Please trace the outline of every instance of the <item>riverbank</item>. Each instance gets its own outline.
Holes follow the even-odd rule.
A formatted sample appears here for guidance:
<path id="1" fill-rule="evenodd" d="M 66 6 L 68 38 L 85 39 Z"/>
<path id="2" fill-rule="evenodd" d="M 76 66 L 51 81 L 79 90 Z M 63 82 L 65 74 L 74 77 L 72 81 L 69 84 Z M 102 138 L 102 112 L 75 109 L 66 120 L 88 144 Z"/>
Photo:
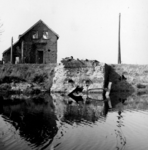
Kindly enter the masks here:
<path id="1" fill-rule="evenodd" d="M 56 65 L 57 64 L 15 64 L 17 65 L 9 64 L 3 64 L 5 65 L 0 65 L 0 89 L 1 93 L 6 93 L 4 94 L 11 93 L 25 93 L 31 94 L 38 93 L 46 91 L 50 91 L 50 87 L 51 89 L 54 73 L 54 69 Z"/>
<path id="2" fill-rule="evenodd" d="M 0 91 L 5 93 L 13 94 L 15 93 L 34 94 L 42 92 L 63 93 L 69 94 L 71 91 L 78 87 L 82 88 L 84 93 L 89 92 L 103 92 L 104 85 L 105 81 L 105 63 L 100 63 L 99 61 L 95 60 L 84 60 L 74 59 L 70 57 L 71 58 L 66 58 L 62 60 L 59 64 L 19 64 L 15 65 L 9 64 L 1 65 L 0 68 Z"/>
<path id="3" fill-rule="evenodd" d="M 148 65 L 141 65 L 119 64 L 110 64 L 108 65 L 104 63 L 100 63 L 99 61 L 95 60 L 85 60 L 73 59 L 72 56 L 64 59 L 58 64 L 19 64 L 15 65 L 9 64 L 0 65 L 0 89 L 1 93 L 10 94 L 37 94 L 42 92 L 63 93 L 67 94 L 73 91 L 77 87 L 82 88 L 84 93 L 94 93 L 98 92 L 102 93 L 104 88 L 108 88 L 108 83 L 110 82 L 112 83 L 111 92 L 128 92 L 130 96 L 130 94 L 134 93 L 143 94 L 148 94 Z"/>
<path id="4" fill-rule="evenodd" d="M 148 65 L 144 65 L 128 64 L 113 64 L 109 65 L 111 68 L 109 75 L 110 80 L 113 84 L 112 85 L 112 92 L 127 92 L 141 94 L 148 94 Z"/>

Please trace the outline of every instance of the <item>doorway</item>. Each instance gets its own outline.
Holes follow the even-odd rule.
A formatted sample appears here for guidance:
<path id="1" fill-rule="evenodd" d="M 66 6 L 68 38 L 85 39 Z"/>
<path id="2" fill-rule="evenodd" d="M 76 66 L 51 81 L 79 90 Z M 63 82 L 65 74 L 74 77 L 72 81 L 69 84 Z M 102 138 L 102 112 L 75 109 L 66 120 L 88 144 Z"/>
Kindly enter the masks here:
<path id="1" fill-rule="evenodd" d="M 37 53 L 38 53 L 37 56 L 37 63 L 42 64 L 43 62 L 43 50 L 38 50 Z"/>

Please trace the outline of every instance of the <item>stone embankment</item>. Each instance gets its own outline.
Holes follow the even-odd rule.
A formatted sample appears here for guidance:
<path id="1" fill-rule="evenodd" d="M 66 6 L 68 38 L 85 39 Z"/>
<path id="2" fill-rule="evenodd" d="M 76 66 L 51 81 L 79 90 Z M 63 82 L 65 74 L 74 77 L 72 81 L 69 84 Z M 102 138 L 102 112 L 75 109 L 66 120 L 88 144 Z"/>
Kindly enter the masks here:
<path id="1" fill-rule="evenodd" d="M 53 83 L 51 88 L 51 92 L 60 92 L 69 93 L 77 87 L 81 87 L 83 90 L 83 92 L 88 92 L 86 91 L 93 92 L 98 92 L 103 90 L 104 86 L 104 80 L 105 82 L 104 74 L 104 70 L 105 64 L 103 63 L 101 63 L 95 60 L 80 60 L 78 59 L 76 60 L 72 58 L 65 58 L 67 59 L 63 59 L 59 65 L 55 68 L 55 75 L 53 79 Z"/>
<path id="2" fill-rule="evenodd" d="M 103 92 L 103 88 L 107 88 L 110 81 L 112 83 L 111 92 L 127 92 L 131 93 L 135 92 L 139 94 L 148 93 L 148 65 L 143 65 L 113 64 L 108 65 L 104 63 L 100 63 L 99 61 L 95 60 L 85 60 L 73 59 L 72 56 L 64 59 L 58 64 L 22 64 L 12 65 L 10 64 L 0 65 L 0 91 L 6 93 L 23 93 L 28 94 L 46 92 L 46 91 L 56 93 L 56 92 L 67 93 L 67 94 L 73 91 L 77 87 L 82 88 L 84 93 Z"/>
<path id="3" fill-rule="evenodd" d="M 148 94 L 148 65 L 144 65 L 124 64 L 109 64 L 101 63 L 97 61 L 79 60 L 67 59 L 69 60 L 63 60 L 62 64 L 58 65 L 55 69 L 55 75 L 53 80 L 53 84 L 51 88 L 51 91 L 58 92 L 67 92 L 72 90 L 76 85 L 81 86 L 83 87 L 83 91 L 85 92 L 91 88 L 94 93 L 95 89 L 108 88 L 110 82 L 111 84 L 111 92 L 121 92 L 128 93 L 130 96 L 132 93 L 141 94 Z M 82 63 L 84 65 L 79 65 Z"/>
<path id="4" fill-rule="evenodd" d="M 9 64 L 1 65 L 0 68 L 0 90 L 7 93 L 23 93 L 27 94 L 38 93 L 46 91 L 56 92 L 69 93 L 77 87 L 81 87 L 83 90 L 83 92 L 98 92 L 102 91 L 104 87 L 105 77 L 104 75 L 105 65 L 104 63 L 101 63 L 96 60 L 83 60 L 75 59 L 71 58 L 66 58 L 62 60 L 59 64 L 26 64 L 19 64 L 15 65 Z"/>
<path id="5" fill-rule="evenodd" d="M 109 79 L 112 83 L 112 92 L 127 92 L 141 94 L 148 93 L 148 65 L 141 65 L 123 64 L 110 64 L 112 65 L 108 65 L 109 75 Z"/>

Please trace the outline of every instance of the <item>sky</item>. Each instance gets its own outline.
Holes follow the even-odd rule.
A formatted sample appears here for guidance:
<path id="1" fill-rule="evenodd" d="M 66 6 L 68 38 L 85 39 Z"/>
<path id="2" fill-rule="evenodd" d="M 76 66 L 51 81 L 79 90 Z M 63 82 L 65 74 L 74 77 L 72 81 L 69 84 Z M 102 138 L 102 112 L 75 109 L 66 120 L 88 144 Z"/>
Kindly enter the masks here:
<path id="1" fill-rule="evenodd" d="M 18 39 L 18 35 L 22 34 L 38 21 L 41 19 L 54 31 L 59 35 L 58 46 L 58 63 L 63 58 L 73 56 L 74 58 L 85 59 L 97 60 L 101 62 L 108 63 L 116 64 L 118 56 L 118 35 L 119 17 L 119 13 L 121 13 L 121 60 L 123 64 L 148 64 L 148 0 L 0 0 L 0 21 L 3 25 L 1 29 L 3 31 L 0 37 L 0 58 L 1 60 L 3 51 L 10 47 L 11 41 L 11 37 L 13 37 L 15 43 Z"/>

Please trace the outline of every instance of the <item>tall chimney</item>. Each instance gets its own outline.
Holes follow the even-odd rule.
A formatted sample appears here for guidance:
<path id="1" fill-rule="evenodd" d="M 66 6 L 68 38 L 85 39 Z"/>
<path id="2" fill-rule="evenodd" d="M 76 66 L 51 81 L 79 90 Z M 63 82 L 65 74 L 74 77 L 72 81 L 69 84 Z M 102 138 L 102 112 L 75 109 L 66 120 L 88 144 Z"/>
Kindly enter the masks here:
<path id="1" fill-rule="evenodd" d="M 121 49 L 120 36 L 120 27 L 121 29 L 120 25 L 121 17 L 121 13 L 119 13 L 119 26 L 118 39 L 118 64 L 121 64 Z"/>

